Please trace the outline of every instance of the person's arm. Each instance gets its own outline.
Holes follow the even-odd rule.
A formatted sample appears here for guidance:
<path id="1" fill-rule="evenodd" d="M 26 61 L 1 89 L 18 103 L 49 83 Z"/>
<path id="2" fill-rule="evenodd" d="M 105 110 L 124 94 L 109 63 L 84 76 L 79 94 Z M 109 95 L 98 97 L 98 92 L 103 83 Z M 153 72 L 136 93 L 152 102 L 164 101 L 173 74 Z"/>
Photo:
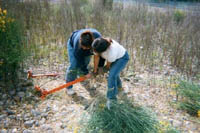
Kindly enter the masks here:
<path id="1" fill-rule="evenodd" d="M 77 64 L 80 68 L 84 75 L 88 73 L 87 65 L 85 63 L 85 56 L 86 56 L 83 50 L 83 49 L 80 48 L 79 43 L 80 37 L 78 36 L 76 36 L 73 41 L 74 46 L 73 44 L 74 50 L 74 55 L 77 61 Z"/>
<path id="2" fill-rule="evenodd" d="M 111 62 L 108 62 L 107 60 L 106 68 L 109 69 L 110 69 Z"/>
<path id="3" fill-rule="evenodd" d="M 97 73 L 98 67 L 100 56 L 98 55 L 94 55 L 94 73 Z"/>

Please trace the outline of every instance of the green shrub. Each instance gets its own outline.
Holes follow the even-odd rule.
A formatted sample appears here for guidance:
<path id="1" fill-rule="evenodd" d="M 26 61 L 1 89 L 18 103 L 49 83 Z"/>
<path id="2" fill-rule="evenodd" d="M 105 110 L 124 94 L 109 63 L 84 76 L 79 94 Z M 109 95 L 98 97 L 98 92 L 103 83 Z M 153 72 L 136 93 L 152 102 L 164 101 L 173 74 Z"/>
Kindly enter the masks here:
<path id="1" fill-rule="evenodd" d="M 22 26 L 15 20 L 9 17 L 8 18 L 7 12 L 6 10 L 2 10 L 0 7 L 0 51 L 1 49 L 0 56 L 0 79 L 7 87 L 15 85 L 18 78 L 18 72 L 20 68 L 20 63 L 24 60 L 25 56 L 23 44 L 23 37 Z"/>
<path id="2" fill-rule="evenodd" d="M 180 81 L 179 85 L 174 89 L 176 89 L 178 94 L 181 98 L 180 97 L 179 102 L 180 108 L 186 111 L 190 114 L 194 116 L 199 116 L 200 118 L 200 115 L 198 113 L 200 110 L 200 85 L 198 85 L 192 82 L 184 81 Z"/>
<path id="3" fill-rule="evenodd" d="M 174 21 L 178 23 L 184 20 L 184 19 L 186 15 L 184 11 L 179 10 L 175 10 L 173 14 L 174 20 Z"/>
<path id="4" fill-rule="evenodd" d="M 123 133 L 121 132 L 128 133 L 142 133 L 146 132 L 151 133 L 151 132 L 156 133 L 158 129 L 158 123 L 152 115 L 149 110 L 138 106 L 133 105 L 130 101 L 126 100 L 122 100 L 112 104 L 112 107 L 109 111 L 105 105 L 105 98 L 100 97 L 95 100 L 92 105 L 89 109 L 89 112 L 91 115 L 88 120 L 84 118 L 83 119 L 84 123 L 86 123 L 83 127 L 83 132 L 87 132 L 104 133 L 104 132 L 111 133 Z"/>

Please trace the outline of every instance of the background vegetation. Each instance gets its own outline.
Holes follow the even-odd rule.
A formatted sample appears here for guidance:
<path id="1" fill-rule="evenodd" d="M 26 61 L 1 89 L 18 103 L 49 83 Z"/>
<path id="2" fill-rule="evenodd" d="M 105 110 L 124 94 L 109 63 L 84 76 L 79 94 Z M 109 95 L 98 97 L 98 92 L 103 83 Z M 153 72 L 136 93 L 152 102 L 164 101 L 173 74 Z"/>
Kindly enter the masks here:
<path id="1" fill-rule="evenodd" d="M 119 2 L 96 0 L 62 0 L 58 1 L 54 0 L 26 0 L 22 1 L 14 0 L 0 0 L 2 10 L 3 9 L 7 9 L 12 17 L 21 22 L 25 29 L 24 33 L 26 37 L 25 45 L 27 46 L 32 56 L 28 61 L 34 64 L 38 64 L 41 59 L 48 60 L 48 67 L 52 69 L 54 63 L 61 63 L 66 62 L 67 54 L 65 48 L 65 44 L 72 31 L 77 29 L 90 27 L 95 28 L 100 31 L 102 35 L 111 37 L 119 42 L 128 49 L 128 51 L 131 57 L 131 60 L 127 69 L 132 70 L 142 70 L 145 68 L 152 70 L 155 68 L 162 70 L 164 64 L 171 65 L 179 71 L 190 76 L 198 75 L 200 68 L 200 16 L 199 12 L 195 12 L 173 9 L 159 9 L 150 7 L 144 4 L 136 3 L 135 5 Z"/>

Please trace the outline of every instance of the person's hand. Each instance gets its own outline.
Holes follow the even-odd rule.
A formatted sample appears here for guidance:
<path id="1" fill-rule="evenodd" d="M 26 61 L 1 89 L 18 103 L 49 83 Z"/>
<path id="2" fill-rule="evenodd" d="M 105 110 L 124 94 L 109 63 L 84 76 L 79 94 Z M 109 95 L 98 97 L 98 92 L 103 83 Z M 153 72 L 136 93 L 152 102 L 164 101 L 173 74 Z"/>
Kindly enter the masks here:
<path id="1" fill-rule="evenodd" d="M 97 72 L 93 72 L 89 75 L 92 75 L 90 76 L 94 78 L 99 74 Z"/>
<path id="2" fill-rule="evenodd" d="M 105 65 L 103 68 L 103 73 L 107 73 L 109 71 L 109 67 L 108 69 Z"/>
<path id="3" fill-rule="evenodd" d="M 86 78 L 90 78 L 92 75 L 93 74 L 89 74 L 85 75 Z"/>

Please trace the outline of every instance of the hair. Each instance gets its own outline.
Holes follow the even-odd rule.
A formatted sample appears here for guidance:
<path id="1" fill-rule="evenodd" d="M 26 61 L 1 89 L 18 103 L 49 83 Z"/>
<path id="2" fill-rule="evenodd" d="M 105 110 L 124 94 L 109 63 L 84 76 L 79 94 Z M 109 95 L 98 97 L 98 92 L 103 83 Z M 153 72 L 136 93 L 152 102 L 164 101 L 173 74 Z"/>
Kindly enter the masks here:
<path id="1" fill-rule="evenodd" d="M 101 38 L 97 38 L 97 40 L 96 38 L 92 44 L 92 48 L 93 48 L 95 52 L 100 53 L 101 53 L 107 50 L 107 49 L 111 44 L 112 40 L 110 39 Z"/>
<path id="2" fill-rule="evenodd" d="M 84 32 L 83 32 L 80 37 L 80 44 L 86 47 L 89 47 L 90 48 L 94 39 L 93 34 L 88 30 Z"/>

